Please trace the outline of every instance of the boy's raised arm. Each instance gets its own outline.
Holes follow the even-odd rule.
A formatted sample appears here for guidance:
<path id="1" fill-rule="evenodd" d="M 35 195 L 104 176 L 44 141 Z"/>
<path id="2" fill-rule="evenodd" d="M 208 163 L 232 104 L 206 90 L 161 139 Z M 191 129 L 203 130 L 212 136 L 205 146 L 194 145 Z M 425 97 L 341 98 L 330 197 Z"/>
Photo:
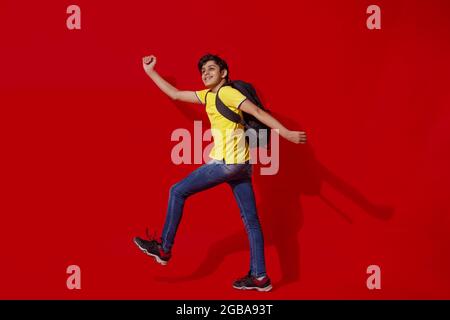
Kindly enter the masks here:
<path id="1" fill-rule="evenodd" d="M 153 55 L 143 57 L 143 67 L 146 73 L 153 81 L 159 88 L 162 91 L 172 99 L 187 102 L 200 104 L 201 103 L 194 91 L 183 91 L 179 90 L 173 86 L 158 74 L 154 69 L 157 58 Z"/>

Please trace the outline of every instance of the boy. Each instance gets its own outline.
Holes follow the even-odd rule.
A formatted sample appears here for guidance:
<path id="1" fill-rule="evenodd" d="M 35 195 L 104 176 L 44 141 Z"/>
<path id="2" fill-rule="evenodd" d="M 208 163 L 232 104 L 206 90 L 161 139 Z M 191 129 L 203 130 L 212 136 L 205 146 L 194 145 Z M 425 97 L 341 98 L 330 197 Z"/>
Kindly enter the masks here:
<path id="1" fill-rule="evenodd" d="M 199 60 L 198 67 L 206 89 L 199 91 L 181 91 L 171 85 L 155 71 L 156 56 L 148 56 L 143 58 L 143 66 L 146 73 L 162 91 L 172 99 L 192 103 L 203 104 L 210 120 L 214 145 L 209 155 L 211 160 L 194 171 L 184 179 L 171 187 L 166 218 L 161 240 L 145 240 L 135 236 L 134 242 L 145 253 L 155 258 L 158 263 L 166 265 L 171 257 L 171 249 L 173 245 L 176 232 L 181 219 L 185 200 L 190 196 L 225 182 L 229 184 L 240 209 L 241 216 L 250 242 L 250 270 L 247 275 L 233 282 L 233 287 L 237 289 L 252 289 L 260 291 L 269 291 L 273 288 L 271 282 L 266 273 L 263 236 L 257 213 L 251 178 L 252 166 L 249 162 L 250 158 L 248 144 L 244 142 L 245 136 L 242 125 L 231 121 L 221 115 L 215 107 L 216 94 L 224 104 L 234 112 L 242 116 L 242 112 L 247 112 L 272 129 L 277 129 L 282 137 L 296 144 L 306 142 L 306 132 L 290 131 L 272 116 L 252 103 L 236 89 L 225 85 L 229 78 L 229 71 L 227 63 L 216 55 L 207 54 Z"/>

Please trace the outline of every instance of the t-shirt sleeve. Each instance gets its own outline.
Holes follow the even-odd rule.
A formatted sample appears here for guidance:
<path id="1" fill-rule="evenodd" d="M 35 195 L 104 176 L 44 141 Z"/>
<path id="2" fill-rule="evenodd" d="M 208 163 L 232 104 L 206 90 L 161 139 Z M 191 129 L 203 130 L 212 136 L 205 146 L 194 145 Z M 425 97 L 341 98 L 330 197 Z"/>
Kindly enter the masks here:
<path id="1" fill-rule="evenodd" d="M 199 91 L 195 91 L 195 93 L 197 97 L 200 101 L 202 104 L 206 104 L 206 95 L 209 90 L 210 89 L 206 89 Z"/>
<path id="2" fill-rule="evenodd" d="M 228 107 L 232 108 L 239 109 L 240 105 L 247 99 L 241 92 L 231 87 L 226 87 L 222 88 L 219 92 L 219 96 L 222 102 Z"/>

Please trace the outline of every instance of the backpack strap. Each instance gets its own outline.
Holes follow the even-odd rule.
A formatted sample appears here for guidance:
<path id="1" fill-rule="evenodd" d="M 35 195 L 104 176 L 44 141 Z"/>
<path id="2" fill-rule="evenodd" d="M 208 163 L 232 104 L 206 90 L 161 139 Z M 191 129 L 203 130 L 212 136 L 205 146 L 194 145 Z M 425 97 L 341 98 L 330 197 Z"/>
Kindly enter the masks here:
<path id="1" fill-rule="evenodd" d="M 244 122 L 240 115 L 234 112 L 228 107 L 223 103 L 219 97 L 219 94 L 220 90 L 225 86 L 223 86 L 219 88 L 219 89 L 216 96 L 216 108 L 219 113 L 226 118 L 231 121 L 239 124 L 243 124 L 244 126 Z"/>

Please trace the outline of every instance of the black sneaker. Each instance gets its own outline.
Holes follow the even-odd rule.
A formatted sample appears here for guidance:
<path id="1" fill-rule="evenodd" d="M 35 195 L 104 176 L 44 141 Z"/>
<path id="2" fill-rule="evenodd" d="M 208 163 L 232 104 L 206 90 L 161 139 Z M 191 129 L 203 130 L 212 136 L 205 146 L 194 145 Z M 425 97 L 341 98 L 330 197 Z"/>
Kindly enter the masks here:
<path id="1" fill-rule="evenodd" d="M 159 242 L 155 239 L 151 240 L 147 240 L 139 238 L 140 237 L 135 237 L 133 240 L 134 242 L 138 247 L 140 249 L 145 253 L 150 256 L 154 257 L 156 261 L 162 265 L 167 265 L 168 262 L 171 257 L 171 253 L 170 252 L 166 253 L 162 248 L 161 242 Z"/>
<path id="2" fill-rule="evenodd" d="M 241 278 L 236 280 L 233 284 L 233 288 L 243 290 L 255 290 L 265 292 L 270 291 L 272 288 L 271 282 L 269 277 L 267 276 L 260 280 L 250 274 L 247 274 L 247 275 Z"/>

